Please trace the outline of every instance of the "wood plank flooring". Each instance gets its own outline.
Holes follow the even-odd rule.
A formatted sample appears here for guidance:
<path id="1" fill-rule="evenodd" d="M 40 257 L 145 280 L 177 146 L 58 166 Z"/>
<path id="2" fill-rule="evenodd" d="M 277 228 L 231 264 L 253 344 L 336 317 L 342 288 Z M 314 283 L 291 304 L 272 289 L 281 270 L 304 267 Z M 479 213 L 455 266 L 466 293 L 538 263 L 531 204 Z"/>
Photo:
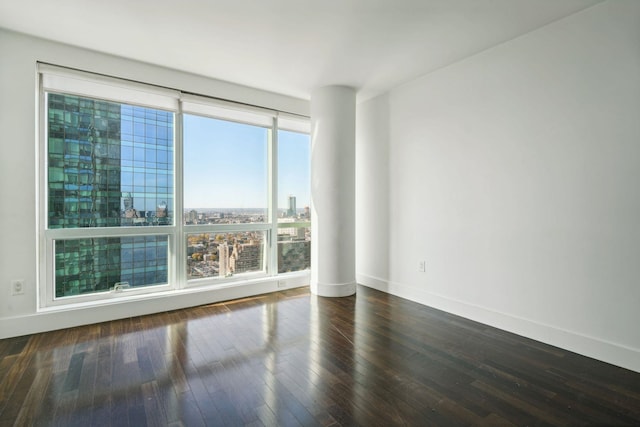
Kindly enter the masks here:
<path id="1" fill-rule="evenodd" d="M 613 366 L 473 322 L 361 286 L 356 296 L 336 299 L 312 297 L 307 287 L 229 302 L 22 337 L 0 340 L 0 426 L 299 426 L 467 426 L 515 426 L 640 425 L 640 374 Z"/>

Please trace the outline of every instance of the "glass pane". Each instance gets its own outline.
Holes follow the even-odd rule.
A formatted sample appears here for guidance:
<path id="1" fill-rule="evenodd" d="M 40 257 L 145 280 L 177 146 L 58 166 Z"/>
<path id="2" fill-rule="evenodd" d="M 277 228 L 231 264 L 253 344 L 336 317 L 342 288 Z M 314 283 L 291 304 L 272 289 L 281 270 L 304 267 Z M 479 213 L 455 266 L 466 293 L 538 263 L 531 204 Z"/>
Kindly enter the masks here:
<path id="1" fill-rule="evenodd" d="M 55 93 L 47 93 L 48 157 L 48 228 L 109 227 L 141 225 L 172 225 L 173 187 L 174 113 L 166 111 Z"/>
<path id="2" fill-rule="evenodd" d="M 279 223 L 278 234 L 278 273 L 282 273 L 305 270 L 310 268 L 311 261 L 310 256 L 311 243 L 310 236 L 310 228 L 299 226 L 301 223 L 295 223 L 284 226 Z"/>
<path id="3" fill-rule="evenodd" d="M 264 254 L 265 233 L 261 231 L 251 231 L 249 232 L 214 233 L 196 233 L 187 235 L 187 273 L 188 279 L 208 278 L 213 277 L 222 278 L 244 273 L 265 271 Z"/>
<path id="4" fill-rule="evenodd" d="M 278 218 L 310 218 L 309 210 L 310 202 L 310 138 L 307 134 L 278 130 Z"/>
<path id="5" fill-rule="evenodd" d="M 279 273 L 304 270 L 310 268 L 310 234 L 309 230 L 310 212 L 310 138 L 307 134 L 278 130 L 278 137 L 278 269 Z"/>
<path id="6" fill-rule="evenodd" d="M 89 238 L 55 241 L 55 298 L 108 291 L 112 289 L 116 283 L 126 283 L 123 287 L 142 287 L 167 283 L 168 243 L 168 236 L 138 236 L 134 237 Z"/>
<path id="7" fill-rule="evenodd" d="M 266 128 L 192 115 L 184 115 L 184 210 L 185 224 L 218 224 L 263 223 L 268 221 L 268 161 L 267 150 L 270 130 Z"/>

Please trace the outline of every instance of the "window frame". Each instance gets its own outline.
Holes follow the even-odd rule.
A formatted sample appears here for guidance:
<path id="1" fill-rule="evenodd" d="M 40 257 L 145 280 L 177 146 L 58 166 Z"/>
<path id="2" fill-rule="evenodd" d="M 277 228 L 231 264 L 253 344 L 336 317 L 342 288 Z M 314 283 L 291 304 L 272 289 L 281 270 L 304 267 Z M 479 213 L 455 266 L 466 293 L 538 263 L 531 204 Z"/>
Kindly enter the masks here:
<path id="1" fill-rule="evenodd" d="M 61 309 L 77 306 L 94 305 L 121 299 L 146 298 L 162 293 L 201 288 L 217 288 L 223 286 L 232 286 L 256 279 L 277 279 L 309 274 L 309 270 L 278 274 L 278 227 L 278 188 L 277 171 L 278 130 L 286 130 L 310 134 L 310 123 L 308 117 L 182 92 L 178 90 L 46 64 L 38 63 L 37 155 L 38 175 L 37 197 L 38 259 L 39 271 L 38 310 Z M 174 114 L 173 133 L 173 221 L 171 225 L 137 227 L 132 226 L 69 228 L 49 228 L 48 219 L 49 199 L 48 170 L 48 110 L 47 95 L 50 92 L 170 111 Z M 267 155 L 267 221 L 263 223 L 235 224 L 186 225 L 184 218 L 184 114 L 191 114 L 268 128 Z M 167 283 L 119 290 L 110 289 L 93 293 L 56 297 L 55 270 L 55 241 L 72 239 L 135 236 L 167 236 Z M 213 277 L 188 279 L 187 264 L 187 235 L 194 233 L 231 233 L 245 231 L 264 231 L 263 271 L 242 273 L 225 278 Z"/>
<path id="2" fill-rule="evenodd" d="M 184 288 L 192 288 L 212 284 L 222 284 L 277 275 L 277 269 L 273 269 L 273 225 L 275 206 L 273 202 L 276 192 L 273 182 L 277 176 L 277 166 L 273 163 L 278 160 L 273 154 L 277 147 L 277 111 L 219 100 L 213 100 L 193 94 L 182 95 L 180 116 L 181 124 L 181 156 L 184 152 L 184 114 L 246 125 L 261 127 L 267 130 L 267 221 L 263 223 L 235 224 L 186 225 L 183 217 L 180 223 L 183 231 L 182 238 L 184 245 L 184 265 L 180 267 L 184 274 Z M 223 278 L 210 277 L 195 279 L 188 279 L 186 260 L 187 238 L 189 234 L 206 233 L 231 233 L 245 231 L 263 231 L 265 235 L 263 251 L 263 271 L 245 273 Z M 184 195 L 184 173 L 179 176 L 180 181 L 181 194 Z M 181 205 L 181 213 L 184 214 L 185 207 Z M 180 197 L 181 203 L 184 203 L 184 197 Z M 184 167 L 184 159 L 181 166 Z"/>

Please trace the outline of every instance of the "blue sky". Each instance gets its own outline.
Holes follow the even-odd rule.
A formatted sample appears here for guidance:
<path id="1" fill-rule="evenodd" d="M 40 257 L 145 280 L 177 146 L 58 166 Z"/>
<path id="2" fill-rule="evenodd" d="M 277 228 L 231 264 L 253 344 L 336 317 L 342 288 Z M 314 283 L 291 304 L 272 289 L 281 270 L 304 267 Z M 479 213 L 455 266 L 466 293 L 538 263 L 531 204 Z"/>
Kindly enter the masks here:
<path id="1" fill-rule="evenodd" d="M 184 208 L 258 208 L 267 206 L 267 140 L 268 130 L 264 128 L 191 115 L 184 115 Z M 298 208 L 308 206 L 310 202 L 309 187 L 310 178 L 309 171 L 310 147 L 308 135 L 285 131 L 279 131 L 279 170 L 278 185 L 279 189 L 278 202 L 279 208 L 288 208 L 288 195 L 296 195 Z"/>
<path id="2" fill-rule="evenodd" d="M 288 195 L 295 195 L 298 209 L 302 208 L 306 206 L 310 206 L 310 135 L 286 131 L 279 131 L 278 185 L 279 189 L 278 202 L 279 208 L 288 208 Z"/>

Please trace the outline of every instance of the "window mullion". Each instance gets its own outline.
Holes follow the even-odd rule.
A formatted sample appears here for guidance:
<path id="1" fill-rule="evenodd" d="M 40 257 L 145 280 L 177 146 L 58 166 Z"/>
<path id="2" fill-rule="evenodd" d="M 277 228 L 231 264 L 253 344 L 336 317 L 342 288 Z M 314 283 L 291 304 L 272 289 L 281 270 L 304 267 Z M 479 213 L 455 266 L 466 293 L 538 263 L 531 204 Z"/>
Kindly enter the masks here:
<path id="1" fill-rule="evenodd" d="M 278 118 L 274 115 L 272 129 L 270 134 L 269 153 L 269 173 L 268 177 L 269 181 L 269 219 L 270 227 L 268 239 L 269 245 L 267 249 L 269 254 L 267 258 L 268 266 L 267 270 L 270 275 L 278 275 L 278 264 L 277 243 L 278 231 L 277 227 L 278 217 L 278 129 Z"/>
<path id="2" fill-rule="evenodd" d="M 164 227 L 123 227 L 101 228 L 84 228 L 64 229 L 62 228 L 45 230 L 45 236 L 49 239 L 59 240 L 64 239 L 91 238 L 111 237 L 134 236 L 161 235 L 169 235 L 174 233 L 175 227 L 170 226 Z"/>
<path id="3" fill-rule="evenodd" d="M 39 243 L 38 260 L 39 270 L 38 307 L 42 308 L 50 304 L 53 300 L 54 292 L 53 288 L 54 284 L 54 275 L 52 241 L 45 233 L 47 221 L 47 213 L 48 193 L 47 178 L 48 164 L 46 152 L 48 133 L 48 121 L 45 119 L 47 110 L 47 94 L 43 91 L 42 79 L 39 79 L 38 116 L 40 118 L 38 130 L 39 134 L 37 156 L 39 176 L 38 187 L 40 191 L 38 193 L 38 217 Z"/>
<path id="4" fill-rule="evenodd" d="M 180 110 L 176 115 L 175 132 L 174 139 L 175 143 L 174 148 L 174 168 L 175 172 L 174 177 L 174 205 L 175 231 L 170 248 L 170 256 L 173 262 L 170 263 L 171 272 L 170 275 L 171 279 L 170 284 L 179 289 L 185 287 L 187 283 L 186 274 L 186 262 L 185 258 L 186 250 L 186 237 L 184 228 L 184 141 L 182 103 L 180 103 Z"/>
<path id="5" fill-rule="evenodd" d="M 202 233 L 227 233 L 257 230 L 266 231 L 270 230 L 272 227 L 270 223 L 247 223 L 245 224 L 214 224 L 192 225 L 184 226 L 183 233 L 187 234 Z"/>

